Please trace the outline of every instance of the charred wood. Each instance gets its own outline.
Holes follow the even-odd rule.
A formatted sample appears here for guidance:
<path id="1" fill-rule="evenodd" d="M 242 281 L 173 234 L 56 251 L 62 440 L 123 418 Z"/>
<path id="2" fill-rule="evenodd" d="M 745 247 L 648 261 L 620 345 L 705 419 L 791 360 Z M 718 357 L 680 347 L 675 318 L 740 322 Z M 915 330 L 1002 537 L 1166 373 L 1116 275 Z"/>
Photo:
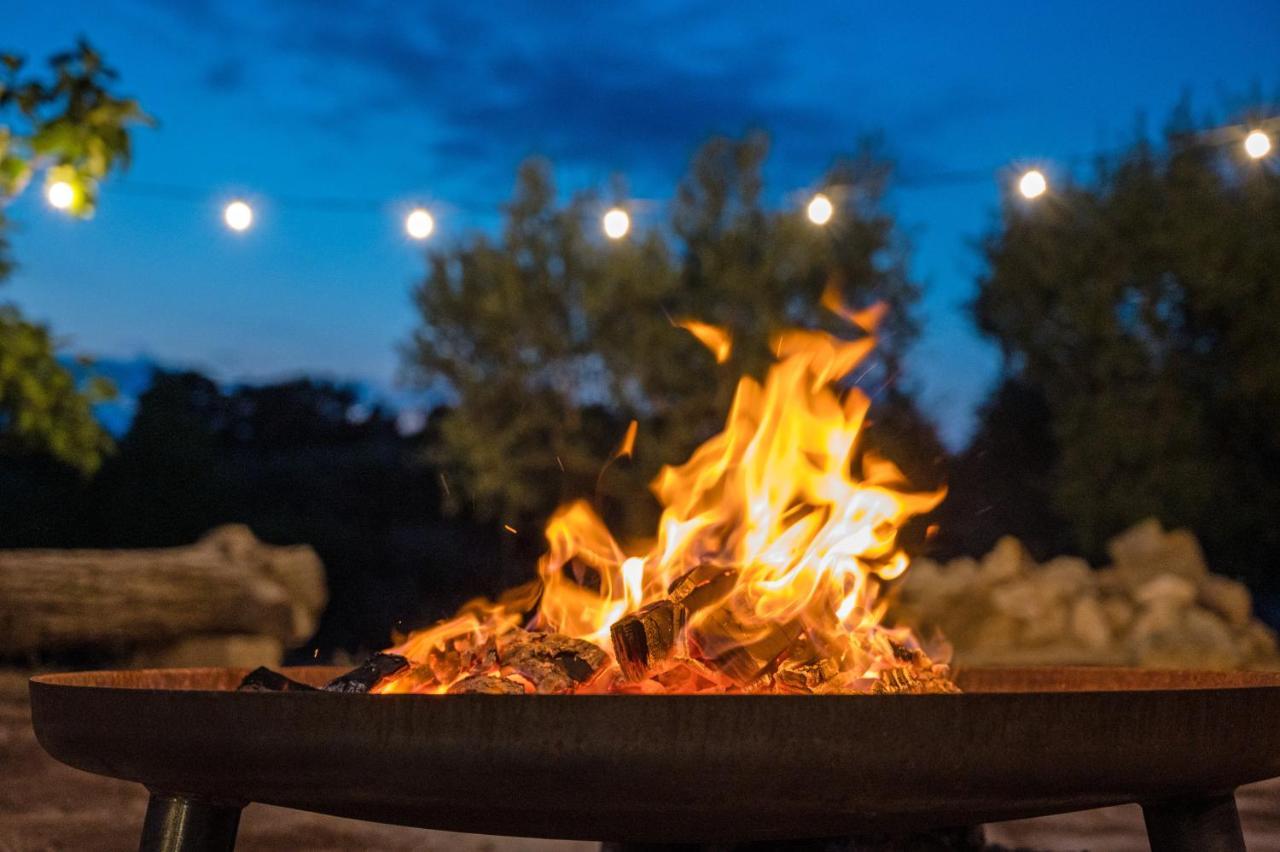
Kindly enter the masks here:
<path id="1" fill-rule="evenodd" d="M 384 653 L 377 653 L 360 666 L 328 683 L 323 689 L 328 692 L 355 693 L 367 693 L 380 681 L 410 666 L 409 660 L 402 656 Z"/>
<path id="2" fill-rule="evenodd" d="M 673 602 L 682 604 L 690 614 L 720 602 L 732 592 L 736 584 L 737 570 L 709 562 L 700 565 L 673 581 L 668 590 L 668 598 Z"/>
<path id="3" fill-rule="evenodd" d="M 238 691 L 273 692 L 318 691 L 315 687 L 292 679 L 280 673 L 265 667 L 260 667 L 247 674 L 236 689 Z"/>
<path id="4" fill-rule="evenodd" d="M 638 680 L 658 672 L 663 664 L 682 654 L 687 609 L 682 604 L 667 599 L 646 606 L 616 622 L 611 629 L 611 637 L 616 659 L 626 680 Z"/>
<path id="5" fill-rule="evenodd" d="M 448 691 L 451 694 L 521 695 L 525 693 L 524 685 L 514 680 L 494 675 L 478 675 L 466 678 L 453 685 Z"/>
<path id="6" fill-rule="evenodd" d="M 699 658 L 740 685 L 750 684 L 770 670 L 779 657 L 783 655 L 801 635 L 802 629 L 798 622 L 779 624 L 769 623 L 750 627 L 744 626 L 734 612 L 731 601 L 712 610 L 700 613 L 698 619 L 692 622 L 687 630 L 687 638 L 690 654 Z"/>
<path id="7" fill-rule="evenodd" d="M 929 668 L 919 669 L 904 667 L 894 667 L 881 671 L 878 679 L 872 689 L 873 694 L 954 694 L 960 692 L 959 688 L 950 680 L 948 666 L 936 665 Z"/>
<path id="8" fill-rule="evenodd" d="M 514 631 L 504 636 L 498 647 L 499 663 L 504 671 L 509 669 L 530 681 L 539 693 L 557 693 L 568 692 L 595 677 L 608 664 L 608 655 L 592 643 L 560 634 L 544 634 Z"/>

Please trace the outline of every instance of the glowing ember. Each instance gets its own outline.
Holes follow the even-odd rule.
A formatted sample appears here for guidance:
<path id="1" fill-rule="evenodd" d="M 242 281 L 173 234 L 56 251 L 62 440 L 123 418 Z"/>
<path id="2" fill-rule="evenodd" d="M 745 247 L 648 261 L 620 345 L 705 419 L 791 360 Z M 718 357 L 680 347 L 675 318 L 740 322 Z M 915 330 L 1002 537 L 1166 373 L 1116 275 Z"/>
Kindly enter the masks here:
<path id="1" fill-rule="evenodd" d="M 883 306 L 851 312 L 829 291 L 822 303 L 868 335 L 850 341 L 811 329 L 787 331 L 771 341 L 776 358 L 763 383 L 742 377 L 723 431 L 700 446 L 683 465 L 663 468 L 651 486 L 663 509 L 654 547 L 635 554 L 617 542 L 586 501 L 573 502 L 559 509 L 546 528 L 548 551 L 539 564 L 539 581 L 514 589 L 497 602 L 472 601 L 454 618 L 413 634 L 394 649 L 414 665 L 377 686 L 377 692 L 866 692 L 953 691 L 944 665 L 934 665 L 908 631 L 883 627 L 885 584 L 900 576 L 909 563 L 896 538 L 903 521 L 936 505 L 942 492 L 912 493 L 894 464 L 856 448 L 869 399 L 845 380 L 872 349 Z M 720 329 L 688 321 L 680 323 L 723 360 L 728 355 L 729 337 Z M 635 437 L 634 422 L 615 457 L 631 451 Z"/>

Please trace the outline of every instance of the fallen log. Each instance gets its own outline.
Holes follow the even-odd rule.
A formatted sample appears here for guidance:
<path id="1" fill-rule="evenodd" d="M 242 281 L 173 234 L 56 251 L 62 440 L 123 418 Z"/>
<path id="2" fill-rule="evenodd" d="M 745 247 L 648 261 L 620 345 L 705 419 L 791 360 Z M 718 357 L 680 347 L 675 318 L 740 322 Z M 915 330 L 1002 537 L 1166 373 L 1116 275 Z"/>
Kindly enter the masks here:
<path id="1" fill-rule="evenodd" d="M 0 550 L 0 658 L 91 647 L 114 653 L 142 646 L 154 647 L 193 635 L 239 634 L 272 636 L 292 648 L 313 634 L 325 597 L 322 566 L 311 548 L 277 548 L 259 543 L 245 527 L 219 528 L 194 546 L 138 550 Z"/>

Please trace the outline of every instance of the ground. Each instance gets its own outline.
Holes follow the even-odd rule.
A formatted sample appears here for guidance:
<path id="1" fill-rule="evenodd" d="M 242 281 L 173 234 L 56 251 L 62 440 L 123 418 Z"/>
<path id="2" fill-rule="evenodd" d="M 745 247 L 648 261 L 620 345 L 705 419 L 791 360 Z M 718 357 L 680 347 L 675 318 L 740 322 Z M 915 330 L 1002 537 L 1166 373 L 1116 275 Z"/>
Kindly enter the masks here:
<path id="1" fill-rule="evenodd" d="M 55 762 L 40 749 L 30 725 L 25 673 L 0 672 L 0 852 L 52 852 L 56 850 L 136 850 L 147 795 L 140 786 L 84 773 Z M 464 852 L 596 852 L 596 844 L 489 837 L 372 824 L 253 804 L 243 814 L 237 852 L 260 850 L 460 850 Z M 1097 850 L 1101 852 L 1148 851 L 1140 810 L 1135 805 L 1060 816 L 988 826 L 988 841 L 1006 846 L 1051 850 Z M 1271 782 L 1242 789 L 1238 797 L 1249 849 L 1280 850 L 1280 783 Z"/>

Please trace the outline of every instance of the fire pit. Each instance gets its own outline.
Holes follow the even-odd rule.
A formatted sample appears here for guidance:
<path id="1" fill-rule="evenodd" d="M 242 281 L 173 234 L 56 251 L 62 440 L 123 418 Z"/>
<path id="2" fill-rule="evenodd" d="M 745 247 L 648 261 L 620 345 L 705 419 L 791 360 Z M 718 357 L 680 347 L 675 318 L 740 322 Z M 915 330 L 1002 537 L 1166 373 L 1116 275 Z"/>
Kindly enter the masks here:
<path id="1" fill-rule="evenodd" d="M 244 670 L 183 670 L 79 673 L 36 677 L 30 687 L 37 738 L 54 757 L 80 769 L 145 784 L 153 793 L 141 841 L 143 849 L 204 850 L 232 848 L 240 809 L 253 801 L 354 818 L 470 832 L 639 843 L 698 843 L 781 840 L 916 831 L 1134 802 L 1144 805 L 1153 850 L 1243 850 L 1232 793 L 1236 786 L 1280 775 L 1280 675 L 1080 669 L 970 670 L 957 677 L 963 694 L 794 696 L 756 695 L 587 696 L 375 695 L 315 692 L 235 692 Z M 318 686 L 339 672 L 329 668 L 286 669 L 295 680 Z"/>
<path id="2" fill-rule="evenodd" d="M 1232 793 L 1235 786 L 1280 774 L 1280 675 L 1077 670 L 971 671 L 954 680 L 945 642 L 924 642 L 888 617 L 893 588 L 910 562 L 897 534 L 907 520 L 937 504 L 942 491 L 913 492 L 896 466 L 858 445 L 870 402 L 851 373 L 870 351 L 881 308 L 852 313 L 831 293 L 823 303 L 865 334 L 851 341 L 822 331 L 784 331 L 771 342 L 775 362 L 762 380 L 742 378 L 723 430 L 652 482 L 663 511 L 652 541 L 623 545 L 585 499 L 568 504 L 551 518 L 537 580 L 492 601 L 472 601 L 453 618 L 398 639 L 395 647 L 345 675 L 328 669 L 113 672 L 40 677 L 31 684 L 34 725 L 45 749 L 72 766 L 145 784 L 154 793 L 143 830 L 143 849 L 227 849 L 233 845 L 240 807 L 257 801 L 342 816 L 462 831 L 631 843 L 777 842 L 915 832 L 1130 802 L 1143 802 L 1154 849 L 1243 849 Z M 683 324 L 718 353 L 731 345 L 725 330 Z M 631 453 L 637 432 L 633 421 L 614 459 Z"/>

